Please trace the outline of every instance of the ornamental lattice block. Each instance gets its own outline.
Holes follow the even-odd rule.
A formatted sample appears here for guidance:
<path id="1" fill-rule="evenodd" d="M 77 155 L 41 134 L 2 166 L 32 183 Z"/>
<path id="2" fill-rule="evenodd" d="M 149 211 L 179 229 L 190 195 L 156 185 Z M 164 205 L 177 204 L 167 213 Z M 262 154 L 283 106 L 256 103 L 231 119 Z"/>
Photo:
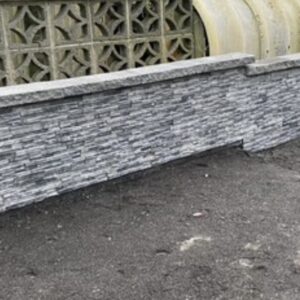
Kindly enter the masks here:
<path id="1" fill-rule="evenodd" d="M 84 1 L 85 2 L 71 3 L 63 3 L 53 4 L 51 8 L 52 12 L 51 18 L 53 22 L 55 45 L 59 45 L 79 43 L 87 43 L 91 42 L 90 22 L 89 13 L 88 2 Z"/>
<path id="2" fill-rule="evenodd" d="M 185 59 L 194 58 L 193 13 L 191 0 L 79 0 L 51 1 L 33 0 L 31 1 L 12 1 L 0 2 L 0 86 L 68 78 L 93 74 L 110 72 Z"/>
<path id="3" fill-rule="evenodd" d="M 7 46 L 11 49 L 33 48 L 40 47 L 46 47 L 50 45 L 50 41 L 49 36 L 47 30 L 47 11 L 46 4 L 42 3 L 38 5 L 33 4 L 23 5 L 20 1 L 20 3 L 6 5 L 2 5 L 5 28 L 2 28 L 2 32 L 6 31 L 7 39 Z"/>
<path id="4" fill-rule="evenodd" d="M 42 51 L 36 50 L 28 50 L 24 51 L 20 51 L 11 53 L 12 67 L 14 71 L 12 78 L 14 82 L 18 84 L 34 82 L 47 81 L 52 80 L 51 73 L 50 52 L 46 50 Z"/>
<path id="5" fill-rule="evenodd" d="M 91 5 L 91 10 L 93 33 L 93 42 L 104 40 L 125 39 L 128 37 L 128 29 L 127 25 L 128 20 L 127 16 L 126 1 L 114 0 L 109 1 L 105 0 L 103 1 L 94 1 Z"/>

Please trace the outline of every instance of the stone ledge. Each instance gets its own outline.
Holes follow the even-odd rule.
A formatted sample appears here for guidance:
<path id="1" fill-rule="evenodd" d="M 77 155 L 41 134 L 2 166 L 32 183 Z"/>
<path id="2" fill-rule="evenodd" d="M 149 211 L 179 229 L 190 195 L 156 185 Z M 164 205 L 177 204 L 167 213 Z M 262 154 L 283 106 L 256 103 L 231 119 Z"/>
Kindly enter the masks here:
<path id="1" fill-rule="evenodd" d="M 35 83 L 0 88 L 0 108 L 10 107 L 21 105 L 61 99 L 88 94 L 127 87 L 134 86 L 164 81 L 189 76 L 225 70 L 247 66 L 255 61 L 255 56 L 246 54 L 235 53 L 218 56 L 202 58 L 146 67 L 137 69 L 132 69 L 119 72 L 80 77 L 70 79 Z"/>
<path id="2" fill-rule="evenodd" d="M 260 60 L 247 66 L 246 70 L 246 74 L 249 76 L 255 76 L 274 72 L 281 71 L 293 68 L 299 68 L 300 66 L 300 53 L 276 57 L 270 59 Z"/>

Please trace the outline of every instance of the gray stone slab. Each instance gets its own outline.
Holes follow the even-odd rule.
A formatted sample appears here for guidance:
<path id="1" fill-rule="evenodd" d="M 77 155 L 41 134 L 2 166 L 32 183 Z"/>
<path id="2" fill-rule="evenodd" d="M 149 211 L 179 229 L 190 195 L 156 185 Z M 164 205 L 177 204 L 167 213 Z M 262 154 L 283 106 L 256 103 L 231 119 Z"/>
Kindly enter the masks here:
<path id="1" fill-rule="evenodd" d="M 251 55 L 235 53 L 213 57 L 209 57 L 198 59 L 181 61 L 170 64 L 165 64 L 146 67 L 137 69 L 133 69 L 117 72 L 75 78 L 55 81 L 43 82 L 14 86 L 4 87 L 0 88 L 0 108 L 47 101 L 51 101 L 61 99 L 88 94 L 145 84 L 154 83 L 193 75 L 197 75 L 240 67 L 244 67 L 248 64 L 254 62 L 255 58 Z"/>
<path id="2" fill-rule="evenodd" d="M 251 76 L 255 76 L 264 74 L 269 73 L 285 70 L 293 68 L 299 68 L 300 66 L 300 54 L 298 53 L 294 54 L 276 57 L 274 58 L 262 60 L 256 62 L 248 65 L 247 68 L 247 75 Z"/>

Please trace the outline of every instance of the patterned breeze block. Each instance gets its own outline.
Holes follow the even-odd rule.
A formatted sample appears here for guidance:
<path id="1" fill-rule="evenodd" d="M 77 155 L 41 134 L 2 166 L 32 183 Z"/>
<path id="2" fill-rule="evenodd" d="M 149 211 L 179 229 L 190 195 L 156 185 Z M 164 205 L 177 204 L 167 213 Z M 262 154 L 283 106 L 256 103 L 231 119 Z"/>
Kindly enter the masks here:
<path id="1" fill-rule="evenodd" d="M 0 86 L 68 78 L 93 74 L 109 72 L 185 59 L 194 58 L 194 50 L 192 0 L 107 0 L 55 1 L 16 1 L 0 2 Z"/>

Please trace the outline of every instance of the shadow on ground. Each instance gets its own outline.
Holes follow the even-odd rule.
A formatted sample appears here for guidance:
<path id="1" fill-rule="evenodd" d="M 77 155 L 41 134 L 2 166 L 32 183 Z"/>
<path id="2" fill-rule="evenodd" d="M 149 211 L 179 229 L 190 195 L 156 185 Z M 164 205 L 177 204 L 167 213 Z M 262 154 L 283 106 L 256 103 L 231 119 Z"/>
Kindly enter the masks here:
<path id="1" fill-rule="evenodd" d="M 96 299 L 111 300 L 175 300 L 214 300 L 261 299 L 300 300 L 300 140 L 273 150 L 250 156 L 238 149 L 223 150 L 173 163 L 152 171 L 138 174 L 125 180 L 99 185 L 52 199 L 41 204 L 10 212 L 0 216 L 0 299 L 7 300 L 63 299 L 82 300 Z"/>

